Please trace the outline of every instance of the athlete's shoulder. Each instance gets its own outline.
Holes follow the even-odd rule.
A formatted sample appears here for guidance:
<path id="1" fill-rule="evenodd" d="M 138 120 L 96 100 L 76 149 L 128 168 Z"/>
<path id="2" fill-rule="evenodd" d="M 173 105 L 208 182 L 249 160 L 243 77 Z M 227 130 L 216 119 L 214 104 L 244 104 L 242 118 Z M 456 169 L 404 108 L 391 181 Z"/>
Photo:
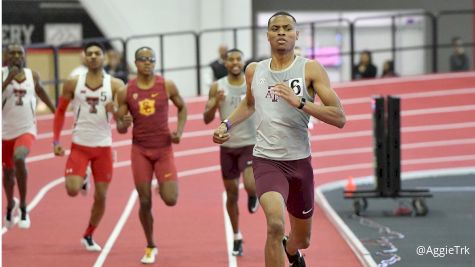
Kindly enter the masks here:
<path id="1" fill-rule="evenodd" d="M 111 76 L 111 82 L 112 86 L 116 88 L 120 88 L 120 87 L 124 86 L 124 82 L 122 80 Z"/>
<path id="2" fill-rule="evenodd" d="M 305 66 L 306 68 L 315 69 L 319 69 L 323 68 L 323 65 L 316 59 L 308 59 L 304 58 L 305 60 Z"/>

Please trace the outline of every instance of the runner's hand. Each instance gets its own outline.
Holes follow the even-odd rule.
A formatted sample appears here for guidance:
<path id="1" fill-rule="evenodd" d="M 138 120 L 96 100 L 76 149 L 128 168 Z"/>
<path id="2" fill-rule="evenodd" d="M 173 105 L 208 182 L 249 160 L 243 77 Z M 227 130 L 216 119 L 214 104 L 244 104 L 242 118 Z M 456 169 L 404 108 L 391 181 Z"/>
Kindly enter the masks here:
<path id="1" fill-rule="evenodd" d="M 20 69 L 16 66 L 11 66 L 13 67 L 9 68 L 9 72 L 8 77 L 9 79 L 13 79 L 16 75 L 20 73 Z"/>
<path id="2" fill-rule="evenodd" d="M 300 104 L 300 99 L 295 93 L 287 84 L 282 83 L 278 83 L 272 87 L 272 89 L 276 95 L 288 102 L 288 104 L 289 104 L 294 107 L 298 107 Z"/>
<path id="3" fill-rule="evenodd" d="M 220 144 L 222 144 L 228 140 L 229 140 L 230 136 L 230 135 L 227 131 L 227 129 L 226 124 L 222 123 L 221 123 L 218 128 L 214 131 L 213 138 L 213 142 Z"/>
<path id="4" fill-rule="evenodd" d="M 126 128 L 130 127 L 133 121 L 133 119 L 131 115 L 129 114 L 127 114 L 123 116 L 121 122 L 122 120 L 122 126 Z"/>
<path id="5" fill-rule="evenodd" d="M 62 147 L 62 146 L 58 144 L 59 145 L 54 145 L 54 152 L 55 156 L 63 156 L 65 155 L 65 151 Z"/>
<path id="6" fill-rule="evenodd" d="M 176 133 L 178 132 L 173 132 L 172 131 L 171 136 L 172 143 L 176 144 L 180 143 L 181 138 L 181 134 Z"/>

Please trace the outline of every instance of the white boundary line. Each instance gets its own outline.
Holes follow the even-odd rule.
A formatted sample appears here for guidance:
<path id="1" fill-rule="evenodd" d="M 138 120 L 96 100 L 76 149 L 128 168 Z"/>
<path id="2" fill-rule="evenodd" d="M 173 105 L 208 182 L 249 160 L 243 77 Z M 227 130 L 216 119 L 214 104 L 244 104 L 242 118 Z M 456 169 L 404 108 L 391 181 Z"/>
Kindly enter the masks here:
<path id="1" fill-rule="evenodd" d="M 322 209 L 328 218 L 334 225 L 340 234 L 354 252 L 357 257 L 364 266 L 378 266 L 371 255 L 361 242 L 331 206 L 328 202 L 323 193 L 329 191 L 339 188 L 343 188 L 346 182 L 346 179 L 341 180 L 328 183 L 321 185 L 315 188 L 315 201 Z M 475 174 L 475 168 L 454 168 L 452 169 L 434 169 L 427 171 L 418 171 L 402 173 L 401 179 L 407 180 L 427 178 L 443 177 L 449 175 L 460 175 Z M 373 176 L 368 176 L 364 177 L 361 177 L 354 179 L 355 183 L 359 185 L 370 183 L 374 180 Z"/>
<path id="2" fill-rule="evenodd" d="M 315 191 L 315 201 L 321 208 L 343 238 L 349 246 L 363 266 L 368 267 L 373 267 L 377 266 L 376 262 L 375 262 L 370 253 L 364 246 L 361 242 L 344 222 L 330 205 L 327 200 L 319 189 L 318 186 Z"/>

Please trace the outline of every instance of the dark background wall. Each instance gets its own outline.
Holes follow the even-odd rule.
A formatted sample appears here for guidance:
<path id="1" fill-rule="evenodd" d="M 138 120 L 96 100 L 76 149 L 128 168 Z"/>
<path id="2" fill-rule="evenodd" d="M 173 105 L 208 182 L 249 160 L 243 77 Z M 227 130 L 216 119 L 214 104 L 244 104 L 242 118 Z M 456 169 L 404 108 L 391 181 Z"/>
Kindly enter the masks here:
<path id="1" fill-rule="evenodd" d="M 102 37 L 103 35 L 77 0 L 2 0 L 2 43 L 6 44 L 19 41 L 23 44 L 40 43 L 44 43 L 44 25 L 47 23 L 78 23 L 82 24 L 82 38 Z"/>

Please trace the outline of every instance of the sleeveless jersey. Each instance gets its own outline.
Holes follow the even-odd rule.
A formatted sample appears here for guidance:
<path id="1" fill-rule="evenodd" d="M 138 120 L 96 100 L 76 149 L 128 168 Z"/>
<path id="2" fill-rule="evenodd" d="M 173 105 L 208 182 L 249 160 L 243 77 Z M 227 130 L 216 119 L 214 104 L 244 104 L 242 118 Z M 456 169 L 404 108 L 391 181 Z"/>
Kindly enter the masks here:
<path id="1" fill-rule="evenodd" d="M 89 147 L 106 147 L 112 145 L 112 135 L 110 121 L 112 114 L 106 112 L 105 104 L 113 100 L 111 80 L 111 76 L 107 74 L 103 74 L 102 86 L 100 88 L 93 90 L 87 87 L 86 82 L 87 72 L 78 76 L 77 84 L 74 93 L 74 98 L 72 103 L 74 108 L 75 119 L 72 139 L 74 143 Z"/>
<path id="2" fill-rule="evenodd" d="M 14 78 L 12 81 L 2 93 L 2 140 L 10 140 L 28 132 L 36 137 L 37 132 L 36 119 L 36 96 L 34 79 L 31 69 L 24 68 L 25 79 L 22 81 L 16 81 Z M 5 81 L 9 73 L 8 67 L 2 67 L 2 75 L 3 81 Z"/>
<path id="3" fill-rule="evenodd" d="M 168 110 L 169 106 L 168 101 L 168 95 L 165 88 L 165 82 L 164 78 L 160 76 L 156 76 L 155 83 L 150 89 L 140 89 L 137 85 L 137 81 L 136 79 L 129 81 L 127 88 L 127 102 L 128 108 L 133 118 L 133 143 L 144 148 L 159 148 L 169 146 L 171 145 L 171 140 L 170 131 L 168 125 Z"/>
<path id="4" fill-rule="evenodd" d="M 253 152 L 254 156 L 276 160 L 296 160 L 305 158 L 310 156 L 311 152 L 307 129 L 310 115 L 288 104 L 286 100 L 280 98 L 274 94 L 272 87 L 277 83 L 283 82 L 288 84 L 294 91 L 297 96 L 303 97 L 308 101 L 313 102 L 314 99 L 308 94 L 307 87 L 305 83 L 305 66 L 307 59 L 297 56 L 289 67 L 283 70 L 275 71 L 270 68 L 271 59 L 269 59 L 259 62 L 256 67 L 252 83 L 252 92 L 255 99 L 256 121 L 257 134 L 256 139 L 256 144 Z"/>
<path id="5" fill-rule="evenodd" d="M 234 111 L 241 101 L 246 95 L 246 82 L 240 85 L 231 85 L 228 80 L 227 76 L 217 80 L 218 90 L 224 90 L 225 97 L 220 104 L 219 109 L 221 121 L 225 119 Z M 220 146 L 234 148 L 247 146 L 255 144 L 256 134 L 255 129 L 254 114 L 250 118 L 231 128 L 230 132 L 231 136 L 229 140 Z"/>

